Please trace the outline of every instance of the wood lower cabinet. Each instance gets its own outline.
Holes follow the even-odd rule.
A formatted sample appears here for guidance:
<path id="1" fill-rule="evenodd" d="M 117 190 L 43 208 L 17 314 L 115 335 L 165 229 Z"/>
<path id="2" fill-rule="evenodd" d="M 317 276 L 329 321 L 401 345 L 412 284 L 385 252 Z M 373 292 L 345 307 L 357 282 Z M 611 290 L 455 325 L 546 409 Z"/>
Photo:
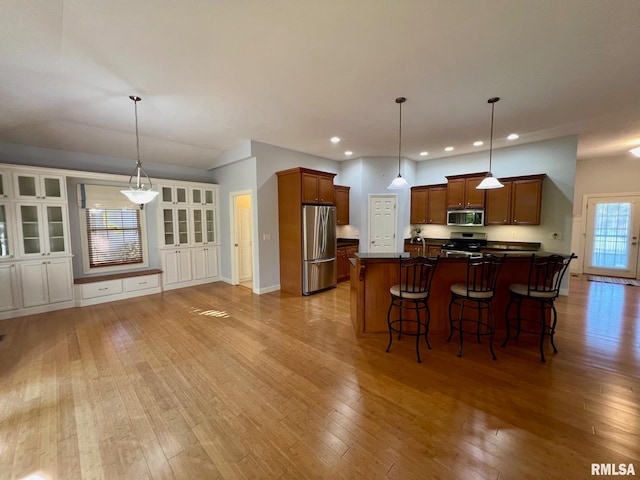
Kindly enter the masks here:
<path id="1" fill-rule="evenodd" d="M 340 282 L 345 281 L 350 279 L 350 267 L 351 265 L 349 259 L 355 256 L 355 255 L 359 250 L 359 245 L 350 245 L 338 247 L 337 252 L 337 281 Z"/>
<path id="2" fill-rule="evenodd" d="M 486 204 L 485 225 L 539 225 L 541 220 L 542 185 L 546 174 L 528 176 L 501 178 L 504 188 L 488 190 Z"/>
<path id="3" fill-rule="evenodd" d="M 411 243 L 413 244 L 405 244 L 404 251 L 409 253 L 413 256 L 423 255 L 430 256 L 436 256 L 441 254 L 441 246 L 426 245 L 423 253 L 423 248 L 421 244 Z"/>
<path id="4" fill-rule="evenodd" d="M 350 223 L 349 216 L 349 195 L 350 187 L 344 186 L 334 185 L 334 197 L 336 209 L 336 225 L 346 225 Z"/>

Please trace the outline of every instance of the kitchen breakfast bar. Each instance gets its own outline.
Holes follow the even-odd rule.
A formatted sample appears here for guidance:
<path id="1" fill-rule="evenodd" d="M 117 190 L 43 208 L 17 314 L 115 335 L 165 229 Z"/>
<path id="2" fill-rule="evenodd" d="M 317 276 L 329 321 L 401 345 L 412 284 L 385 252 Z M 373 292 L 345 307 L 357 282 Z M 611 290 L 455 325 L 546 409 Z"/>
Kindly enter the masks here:
<path id="1" fill-rule="evenodd" d="M 351 260 L 350 290 L 351 320 L 357 336 L 372 334 L 388 333 L 387 314 L 391 300 L 389 290 L 392 285 L 399 283 L 399 263 L 401 257 L 406 258 L 410 255 L 406 253 L 358 253 Z M 466 283 L 468 262 L 467 258 L 440 257 L 432 283 L 429 299 L 429 308 L 431 313 L 430 334 L 449 334 L 449 305 L 451 298 L 450 286 L 455 283 Z M 502 265 L 497 281 L 493 305 L 496 322 L 496 330 L 505 330 L 505 310 L 510 297 L 509 285 L 515 283 L 527 284 L 532 252 L 490 252 L 498 256 L 504 256 Z M 538 251 L 535 256 L 547 256 L 552 254 Z"/>

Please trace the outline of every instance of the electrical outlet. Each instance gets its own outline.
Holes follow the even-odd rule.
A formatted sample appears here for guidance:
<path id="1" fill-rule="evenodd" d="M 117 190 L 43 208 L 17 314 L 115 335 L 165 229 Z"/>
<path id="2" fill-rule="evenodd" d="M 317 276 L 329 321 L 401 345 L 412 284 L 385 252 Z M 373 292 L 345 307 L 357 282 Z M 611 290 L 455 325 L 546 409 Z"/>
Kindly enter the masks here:
<path id="1" fill-rule="evenodd" d="M 558 232 L 550 232 L 549 234 L 549 238 L 555 240 L 561 240 L 561 234 Z"/>
<path id="2" fill-rule="evenodd" d="M 511 237 L 515 239 L 516 237 L 517 239 L 517 235 L 515 231 L 513 232 L 512 233 Z"/>

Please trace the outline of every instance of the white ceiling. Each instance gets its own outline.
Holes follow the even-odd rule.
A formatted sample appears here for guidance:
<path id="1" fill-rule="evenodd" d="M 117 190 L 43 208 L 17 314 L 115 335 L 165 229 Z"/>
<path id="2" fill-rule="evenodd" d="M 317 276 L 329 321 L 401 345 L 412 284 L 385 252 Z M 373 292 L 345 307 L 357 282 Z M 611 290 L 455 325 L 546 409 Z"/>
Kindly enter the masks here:
<path id="1" fill-rule="evenodd" d="M 486 99 L 496 95 L 494 146 L 506 145 L 505 135 L 520 132 L 522 143 L 571 134 L 579 135 L 579 159 L 623 154 L 640 140 L 640 0 L 269 0 L 108 0 L 3 0 L 0 4 L 0 141 L 135 159 L 134 108 L 127 95 L 138 94 L 144 99 L 139 105 L 140 148 L 143 161 L 210 169 L 222 151 L 250 139 L 341 161 L 347 148 L 357 156 L 398 156 L 398 96 L 408 97 L 403 107 L 403 155 L 420 161 L 419 151 L 428 150 L 432 158 L 474 151 L 471 142 L 481 139 L 488 145 L 491 109 Z M 328 141 L 335 134 L 344 139 L 337 147 Z M 442 150 L 447 144 L 457 148 L 449 155 Z"/>

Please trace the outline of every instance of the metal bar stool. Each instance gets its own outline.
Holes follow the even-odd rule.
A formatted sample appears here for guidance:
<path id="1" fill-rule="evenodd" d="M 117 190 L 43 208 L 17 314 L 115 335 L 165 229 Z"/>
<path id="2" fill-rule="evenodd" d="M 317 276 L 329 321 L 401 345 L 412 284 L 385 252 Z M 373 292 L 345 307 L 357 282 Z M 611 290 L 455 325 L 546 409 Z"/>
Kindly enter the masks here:
<path id="1" fill-rule="evenodd" d="M 502 258 L 486 254 L 481 257 L 468 257 L 467 282 L 455 284 L 450 287 L 452 296 L 449 306 L 450 332 L 447 342 L 451 340 L 454 331 L 459 331 L 459 346 L 458 357 L 462 357 L 463 345 L 463 334 L 475 334 L 479 344 L 481 336 L 489 336 L 489 348 L 493 359 L 497 360 L 493 348 L 493 342 L 495 330 L 495 318 L 492 308 L 492 300 L 494 295 L 496 282 L 502 263 Z M 464 316 L 465 308 L 475 309 L 478 315 L 474 318 Z M 459 314 L 455 318 L 453 314 L 454 306 L 459 307 Z"/>
<path id="2" fill-rule="evenodd" d="M 393 333 L 398 332 L 398 341 L 403 334 L 416 337 L 416 348 L 417 362 L 421 363 L 419 347 L 420 343 L 420 337 L 424 337 L 428 348 L 431 349 L 428 337 L 430 321 L 430 312 L 428 304 L 429 293 L 439 257 L 424 257 L 420 256 L 412 258 L 400 258 L 399 264 L 400 274 L 400 284 L 394 285 L 390 288 L 391 300 L 387 316 L 389 333 L 389 343 L 385 352 L 389 352 L 393 338 Z M 403 318 L 403 309 L 409 309 L 415 311 L 415 318 Z M 398 318 L 391 319 L 391 312 L 395 306 L 398 310 Z M 415 325 L 415 330 L 403 330 L 405 324 Z M 420 311 L 424 309 L 425 317 L 421 318 Z"/>
<path id="3" fill-rule="evenodd" d="M 532 255 L 529 271 L 527 284 L 510 284 L 510 299 L 507 305 L 505 314 L 506 324 L 506 337 L 501 347 L 505 347 L 510 338 L 511 328 L 516 328 L 515 339 L 519 337 L 521 331 L 528 333 L 538 334 L 541 338 L 539 343 L 541 362 L 545 363 L 544 348 L 544 338 L 548 335 L 554 354 L 558 352 L 554 340 L 554 336 L 557 323 L 557 313 L 554 303 L 559 294 L 560 285 L 572 259 L 577 258 L 573 253 L 569 256 L 553 255 L 543 256 Z M 523 302 L 527 306 L 539 309 L 539 318 L 522 318 Z M 514 303 L 516 307 L 516 316 L 510 318 L 509 314 Z"/>

